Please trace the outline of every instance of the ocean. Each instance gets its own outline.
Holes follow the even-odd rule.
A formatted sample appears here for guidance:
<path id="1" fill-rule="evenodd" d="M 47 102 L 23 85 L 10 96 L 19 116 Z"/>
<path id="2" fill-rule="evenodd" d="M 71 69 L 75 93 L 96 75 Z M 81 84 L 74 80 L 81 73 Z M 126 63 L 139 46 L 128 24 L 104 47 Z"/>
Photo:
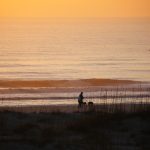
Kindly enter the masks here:
<path id="1" fill-rule="evenodd" d="M 47 18 L 43 19 L 39 18 L 30 19 L 24 18 L 26 19 L 0 19 L 0 80 L 5 80 L 9 79 L 18 80 L 30 80 L 37 79 L 35 80 L 72 79 L 104 78 L 119 79 L 125 79 L 143 81 L 150 81 L 150 19 L 123 19 L 119 18 L 87 19 L 62 19 Z"/>

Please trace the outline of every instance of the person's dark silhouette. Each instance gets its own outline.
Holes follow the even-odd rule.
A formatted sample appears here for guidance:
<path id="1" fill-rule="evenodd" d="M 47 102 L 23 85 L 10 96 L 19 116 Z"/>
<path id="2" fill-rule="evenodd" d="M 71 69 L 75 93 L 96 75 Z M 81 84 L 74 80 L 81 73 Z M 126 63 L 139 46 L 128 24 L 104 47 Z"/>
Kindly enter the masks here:
<path id="1" fill-rule="evenodd" d="M 81 92 L 78 98 L 79 107 L 82 107 L 84 97 L 83 96 L 83 92 Z"/>

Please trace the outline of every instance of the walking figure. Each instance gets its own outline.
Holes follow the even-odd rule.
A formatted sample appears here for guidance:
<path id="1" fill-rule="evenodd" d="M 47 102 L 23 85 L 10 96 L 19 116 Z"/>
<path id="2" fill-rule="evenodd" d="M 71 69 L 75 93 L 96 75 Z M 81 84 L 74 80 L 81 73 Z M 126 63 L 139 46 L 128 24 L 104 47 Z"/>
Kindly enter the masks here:
<path id="1" fill-rule="evenodd" d="M 83 104 L 83 98 L 84 100 L 83 93 L 84 92 L 81 92 L 78 98 L 79 107 L 81 108 Z"/>

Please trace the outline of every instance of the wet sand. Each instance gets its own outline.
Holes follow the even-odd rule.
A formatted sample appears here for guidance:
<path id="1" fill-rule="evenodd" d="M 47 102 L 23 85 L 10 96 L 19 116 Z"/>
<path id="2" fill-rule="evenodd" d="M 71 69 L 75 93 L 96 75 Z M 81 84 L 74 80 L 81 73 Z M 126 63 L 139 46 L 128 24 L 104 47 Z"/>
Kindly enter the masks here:
<path id="1" fill-rule="evenodd" d="M 66 113 L 85 112 L 88 112 L 92 110 L 92 111 L 97 112 L 105 112 L 109 113 L 120 112 L 138 112 L 145 111 L 149 110 L 150 106 L 150 103 L 143 103 L 139 104 L 133 103 L 115 103 L 113 104 L 95 104 L 93 108 L 92 109 L 88 107 L 88 105 L 82 108 L 78 108 L 78 104 L 66 105 L 48 105 L 26 106 L 17 106 L 7 107 L 9 106 L 4 107 L 0 107 L 0 112 L 8 111 L 13 112 L 31 113 L 42 113 L 40 112 L 47 113 L 57 113 L 61 112 Z"/>
<path id="2" fill-rule="evenodd" d="M 6 107 L 8 106 L 4 107 L 0 107 L 0 112 L 6 111 L 15 112 L 31 113 L 36 112 L 36 113 L 45 112 L 45 113 L 48 112 L 60 112 L 71 113 L 81 111 L 85 111 L 85 109 L 80 109 L 79 111 L 78 106 L 77 104 L 75 105 L 51 105 L 35 106 L 21 106 L 17 107 L 19 106 Z"/>

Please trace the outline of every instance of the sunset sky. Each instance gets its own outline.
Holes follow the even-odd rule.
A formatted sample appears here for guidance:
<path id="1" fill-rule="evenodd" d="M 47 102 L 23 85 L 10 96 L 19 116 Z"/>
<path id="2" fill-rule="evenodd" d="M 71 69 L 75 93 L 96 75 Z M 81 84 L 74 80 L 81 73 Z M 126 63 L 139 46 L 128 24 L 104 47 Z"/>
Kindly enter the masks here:
<path id="1" fill-rule="evenodd" d="M 4 17 L 2 18 L 9 17 L 150 17 L 150 0 L 0 0 L 0 17 Z"/>

